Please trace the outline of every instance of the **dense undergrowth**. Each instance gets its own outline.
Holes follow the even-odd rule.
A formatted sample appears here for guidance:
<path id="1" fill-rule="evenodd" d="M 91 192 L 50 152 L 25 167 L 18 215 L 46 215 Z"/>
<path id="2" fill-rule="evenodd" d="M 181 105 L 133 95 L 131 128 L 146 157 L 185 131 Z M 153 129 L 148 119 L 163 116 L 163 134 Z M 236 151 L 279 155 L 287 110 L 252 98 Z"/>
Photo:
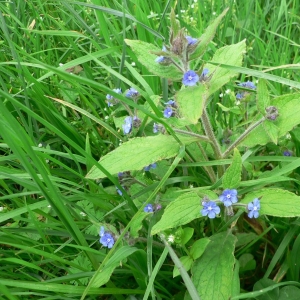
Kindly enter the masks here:
<path id="1" fill-rule="evenodd" d="M 1 139 L 0 178 L 0 299 L 169 299 L 291 299 L 298 299 L 300 294 L 299 273 L 299 197 L 300 111 L 299 34 L 299 2 L 295 1 L 108 1 L 102 0 L 80 1 L 0 1 L 0 135 Z M 187 65 L 197 72 L 198 79 L 190 86 L 183 80 Z M 237 191 L 238 197 L 227 206 L 220 196 L 228 189 Z M 208 218 L 203 211 L 211 199 L 222 208 Z M 260 200 L 259 216 L 248 214 L 253 207 L 246 206 L 255 199 Z M 188 53 L 186 57 L 174 46 L 176 35 Z M 164 55 L 174 61 L 160 64 L 154 59 Z M 262 124 L 251 136 L 249 128 L 260 120 Z M 182 68 L 166 70 L 173 63 L 182 63 Z M 197 39 L 190 46 L 185 41 L 185 35 Z M 211 24 L 215 24 L 215 30 L 203 36 Z M 127 94 L 130 88 L 136 90 L 138 94 Z M 238 142 L 245 132 L 250 135 Z M 169 49 L 161 52 L 164 45 Z"/>

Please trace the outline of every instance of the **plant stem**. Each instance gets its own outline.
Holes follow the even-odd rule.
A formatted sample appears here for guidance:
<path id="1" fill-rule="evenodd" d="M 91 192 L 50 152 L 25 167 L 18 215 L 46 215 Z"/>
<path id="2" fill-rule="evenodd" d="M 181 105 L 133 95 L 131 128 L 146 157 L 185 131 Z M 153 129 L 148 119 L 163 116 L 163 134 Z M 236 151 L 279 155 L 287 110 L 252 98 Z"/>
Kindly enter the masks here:
<path id="1" fill-rule="evenodd" d="M 187 135 L 196 137 L 202 140 L 207 142 L 211 142 L 209 138 L 207 136 L 196 134 L 196 133 L 183 130 L 173 128 L 173 129 L 175 132 Z"/>
<path id="2" fill-rule="evenodd" d="M 236 141 L 234 141 L 222 155 L 222 158 L 226 158 L 234 148 L 235 148 L 247 137 L 249 133 L 263 122 L 267 118 L 263 117 L 258 121 L 247 128 L 244 132 L 244 133 L 239 136 Z"/>
<path id="3" fill-rule="evenodd" d="M 217 159 L 219 159 L 222 157 L 222 153 L 218 142 L 216 138 L 212 129 L 211 123 L 210 123 L 208 115 L 206 110 L 204 107 L 203 111 L 202 116 L 201 118 L 203 127 L 207 137 L 210 141 L 212 144 L 213 149 Z"/>

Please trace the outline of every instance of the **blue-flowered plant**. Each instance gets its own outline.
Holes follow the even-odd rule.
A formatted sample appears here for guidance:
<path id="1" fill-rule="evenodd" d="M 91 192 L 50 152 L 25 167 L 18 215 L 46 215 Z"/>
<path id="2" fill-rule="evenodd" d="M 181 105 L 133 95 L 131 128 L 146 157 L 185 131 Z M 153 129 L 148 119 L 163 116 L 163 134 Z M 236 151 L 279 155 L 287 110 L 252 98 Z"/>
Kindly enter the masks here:
<path id="1" fill-rule="evenodd" d="M 230 206 L 238 201 L 237 194 L 237 190 L 235 189 L 227 189 L 223 191 L 223 192 L 219 197 L 220 201 L 223 202 L 224 206 L 228 207 L 229 206 Z"/>
<path id="2" fill-rule="evenodd" d="M 185 73 L 184 73 L 182 81 L 183 84 L 187 86 L 192 86 L 196 85 L 199 80 L 199 76 L 195 71 L 191 70 L 190 70 Z"/>
<path id="3" fill-rule="evenodd" d="M 204 200 L 203 205 L 203 209 L 201 211 L 202 216 L 207 216 L 211 219 L 215 218 L 220 212 L 220 207 L 214 201 L 210 201 L 206 202 Z"/>
<path id="4" fill-rule="evenodd" d="M 99 236 L 100 234 L 100 240 L 99 240 L 101 244 L 105 247 L 110 248 L 108 249 L 112 248 L 115 242 L 114 238 L 113 238 L 112 234 L 111 234 L 107 232 L 105 232 L 105 230 L 103 226 L 101 226 Z"/>
<path id="5" fill-rule="evenodd" d="M 254 200 L 247 205 L 248 213 L 248 217 L 251 218 L 258 218 L 259 216 L 260 204 L 260 200 L 257 198 L 254 199 Z"/>
<path id="6" fill-rule="evenodd" d="M 147 204 L 144 208 L 144 212 L 148 213 L 152 213 L 153 212 L 153 208 L 152 204 Z"/>

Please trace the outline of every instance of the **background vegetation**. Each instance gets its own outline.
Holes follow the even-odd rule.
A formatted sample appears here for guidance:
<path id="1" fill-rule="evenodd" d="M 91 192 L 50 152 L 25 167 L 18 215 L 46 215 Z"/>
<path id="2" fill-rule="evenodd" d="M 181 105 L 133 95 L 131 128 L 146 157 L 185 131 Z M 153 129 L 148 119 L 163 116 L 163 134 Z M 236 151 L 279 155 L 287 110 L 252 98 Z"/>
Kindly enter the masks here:
<path id="1" fill-rule="evenodd" d="M 115 174 L 106 173 L 107 178 L 99 180 L 86 179 L 86 174 L 95 165 L 105 172 L 97 162 L 103 156 L 119 146 L 127 139 L 115 123 L 115 117 L 124 117 L 124 111 L 107 106 L 106 95 L 117 87 L 124 91 L 132 86 L 142 89 L 147 103 L 147 90 L 151 89 L 156 95 L 164 95 L 169 83 L 149 73 L 140 63 L 133 52 L 125 43 L 125 39 L 139 40 L 154 44 L 160 48 L 169 37 L 169 15 L 172 7 L 181 25 L 194 37 L 199 37 L 210 22 L 228 6 L 229 10 L 218 29 L 215 37 L 203 59 L 208 61 L 217 48 L 247 40 L 247 53 L 244 58 L 244 66 L 299 82 L 299 44 L 300 10 L 298 1 L 154 1 L 134 0 L 50 1 L 36 0 L 0 1 L 0 135 L 1 139 L 0 176 L 0 293 L 1 299 L 132 299 L 142 299 L 146 289 L 151 290 L 152 299 L 183 299 L 186 288 L 180 276 L 173 278 L 174 263 L 169 259 L 160 240 L 147 232 L 149 221 L 144 221 L 138 238 L 124 237 L 125 244 L 135 246 L 138 250 L 127 257 L 122 266 L 118 266 L 104 287 L 86 287 L 108 252 L 99 242 L 100 224 L 115 224 L 110 230 L 118 237 L 145 199 L 153 192 L 166 169 L 163 164 L 158 170 L 137 175 L 144 189 L 132 189 L 120 197 L 115 187 L 122 188 Z M 247 220 L 238 225 L 246 232 L 253 235 L 235 254 L 240 263 L 241 292 L 251 292 L 256 282 L 263 277 L 272 279 L 276 283 L 283 281 L 299 281 L 299 220 L 294 218 L 272 218 L 257 223 Z M 276 186 L 298 194 L 299 188 L 299 165 L 294 157 L 286 157 L 281 154 L 289 149 L 295 157 L 300 154 L 299 128 L 297 127 L 275 145 L 257 146 L 252 164 L 245 168 L 246 180 L 257 179 L 262 173 L 295 161 L 294 165 L 282 174 L 288 179 L 281 182 L 273 182 Z M 214 186 L 200 165 L 178 166 L 172 173 L 163 189 L 165 201 L 169 201 L 168 192 L 175 188 Z M 209 112 L 216 132 L 221 128 L 231 128 L 231 113 L 224 120 L 222 108 L 216 104 L 230 105 L 225 90 L 235 88 L 229 85 L 213 97 Z M 223 223 L 207 231 L 208 221 L 192 221 L 196 237 L 202 237 L 227 225 Z M 296 91 L 296 88 L 273 81 L 267 83 L 272 97 Z M 158 262 L 163 264 L 154 281 L 149 281 L 149 270 Z M 249 77 L 242 75 L 238 80 L 247 81 Z M 185 251 L 178 247 L 177 254 L 182 255 Z M 255 188 L 244 186 L 245 192 Z M 59 99 L 69 103 L 64 106 Z"/>

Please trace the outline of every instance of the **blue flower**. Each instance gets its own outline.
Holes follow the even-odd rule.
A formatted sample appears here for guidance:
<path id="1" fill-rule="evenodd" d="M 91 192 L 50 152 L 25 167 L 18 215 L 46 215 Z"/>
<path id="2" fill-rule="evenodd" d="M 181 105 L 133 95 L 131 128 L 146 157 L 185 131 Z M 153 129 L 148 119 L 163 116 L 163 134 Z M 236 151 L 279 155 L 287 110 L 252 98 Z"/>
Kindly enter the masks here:
<path id="1" fill-rule="evenodd" d="M 162 56 L 158 56 L 155 60 L 155 62 L 159 63 L 163 63 L 166 59 L 167 61 L 167 57 Z M 165 46 L 163 46 L 162 49 L 162 51 L 166 52 L 167 50 Z"/>
<path id="2" fill-rule="evenodd" d="M 169 105 L 173 107 L 177 106 L 176 105 L 176 102 L 174 100 L 170 100 L 167 102 L 163 104 L 168 105 Z"/>
<path id="3" fill-rule="evenodd" d="M 158 56 L 155 60 L 155 62 L 159 63 L 163 63 L 166 58 L 167 57 L 162 56 Z"/>
<path id="4" fill-rule="evenodd" d="M 256 89 L 256 87 L 253 82 L 249 81 L 245 82 L 243 82 L 237 85 L 240 86 L 250 89 Z"/>
<path id="5" fill-rule="evenodd" d="M 144 171 L 150 171 L 150 169 L 154 169 L 158 166 L 156 165 L 158 164 L 154 163 L 149 165 L 145 167 L 144 166 Z"/>
<path id="6" fill-rule="evenodd" d="M 116 188 L 117 193 L 121 196 L 123 195 L 122 191 L 117 187 Z"/>
<path id="7" fill-rule="evenodd" d="M 159 131 L 159 125 L 156 123 L 154 123 L 153 126 L 153 133 L 158 133 Z"/>
<path id="8" fill-rule="evenodd" d="M 207 79 L 207 74 L 209 73 L 209 69 L 205 68 L 204 68 L 201 75 L 200 76 L 199 80 L 201 81 L 205 81 L 203 80 Z"/>
<path id="9" fill-rule="evenodd" d="M 107 101 L 108 99 L 107 105 L 108 103 L 108 107 L 113 106 L 113 103 L 109 102 L 112 101 L 115 99 L 114 96 L 113 96 L 109 94 L 107 94 L 106 97 Z M 122 90 L 118 88 L 112 90 L 118 94 L 121 94 L 122 92 Z"/>
<path id="10" fill-rule="evenodd" d="M 244 98 L 244 94 L 246 93 L 240 92 L 236 94 L 236 99 L 240 100 Z"/>
<path id="11" fill-rule="evenodd" d="M 105 227 L 101 226 L 99 236 L 100 234 L 100 242 L 104 247 L 108 247 L 109 249 L 112 248 L 115 242 L 113 236 L 109 233 L 105 232 L 104 228 Z"/>
<path id="12" fill-rule="evenodd" d="M 196 84 L 199 80 L 199 76 L 197 75 L 195 71 L 191 70 L 190 70 L 186 72 L 183 77 L 182 82 L 184 85 L 188 86 L 192 86 L 196 85 Z"/>
<path id="13" fill-rule="evenodd" d="M 131 88 L 128 90 L 127 91 L 125 95 L 126 97 L 131 98 L 137 97 L 139 94 L 139 92 L 133 88 Z"/>
<path id="14" fill-rule="evenodd" d="M 152 213 L 153 212 L 153 208 L 152 204 L 147 204 L 144 208 L 144 212 L 148 213 Z"/>
<path id="15" fill-rule="evenodd" d="M 198 40 L 197 39 L 190 36 L 186 36 L 186 38 L 188 42 L 188 46 L 190 46 L 196 44 Z"/>
<path id="16" fill-rule="evenodd" d="M 292 153 L 288 150 L 287 150 L 283 152 L 283 155 L 286 156 L 292 156 Z"/>
<path id="17" fill-rule="evenodd" d="M 124 124 L 122 126 L 124 134 L 129 134 L 131 132 L 133 119 L 131 116 L 127 116 L 124 121 Z"/>
<path id="18" fill-rule="evenodd" d="M 171 107 L 167 107 L 164 111 L 163 113 L 164 117 L 169 118 L 173 115 L 173 111 Z"/>
<path id="19" fill-rule="evenodd" d="M 202 204 L 203 205 L 203 209 L 200 211 L 202 215 L 203 216 L 207 216 L 211 219 L 215 218 L 217 216 L 215 215 L 220 213 L 220 209 L 214 201 L 210 201 L 208 202 L 204 201 Z"/>
<path id="20" fill-rule="evenodd" d="M 259 214 L 260 206 L 260 202 L 258 198 L 256 198 L 251 202 L 249 203 L 247 207 L 248 209 L 248 217 L 251 218 L 258 218 Z"/>
<path id="21" fill-rule="evenodd" d="M 233 189 L 232 190 L 228 189 L 227 189 L 223 191 L 223 192 L 219 197 L 220 201 L 222 201 L 226 207 L 230 206 L 238 201 L 237 196 L 237 190 Z"/>

